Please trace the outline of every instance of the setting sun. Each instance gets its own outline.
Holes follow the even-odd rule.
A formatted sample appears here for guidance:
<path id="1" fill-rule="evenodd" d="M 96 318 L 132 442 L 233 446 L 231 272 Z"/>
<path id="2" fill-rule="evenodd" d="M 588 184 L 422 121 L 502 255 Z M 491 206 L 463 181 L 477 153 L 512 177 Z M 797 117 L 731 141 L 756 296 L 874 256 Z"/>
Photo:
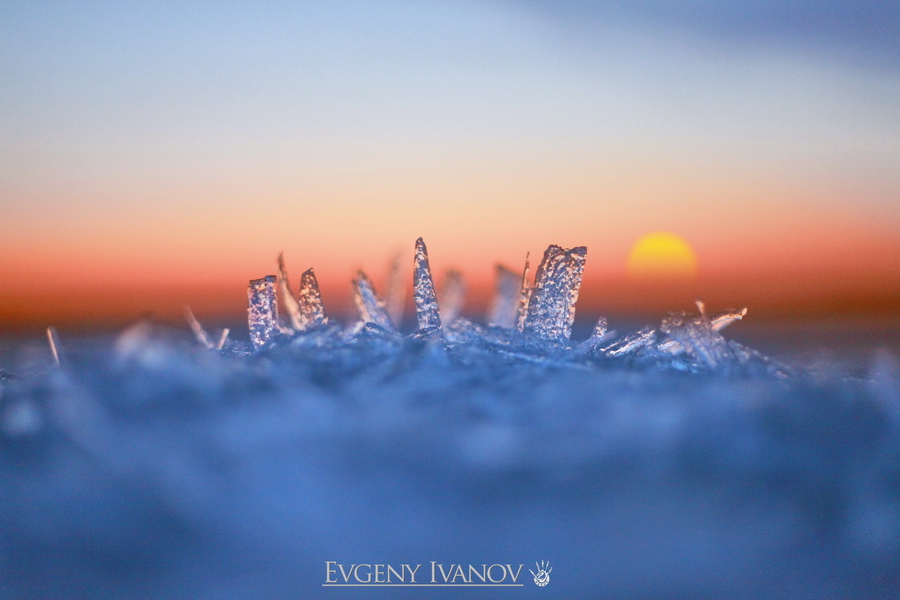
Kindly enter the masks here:
<path id="1" fill-rule="evenodd" d="M 636 280 L 643 280 L 674 279 L 683 280 L 695 278 L 697 271 L 697 260 L 694 252 L 684 239 L 672 233 L 657 232 L 644 235 L 634 245 L 630 253 L 627 266 L 629 277 Z"/>

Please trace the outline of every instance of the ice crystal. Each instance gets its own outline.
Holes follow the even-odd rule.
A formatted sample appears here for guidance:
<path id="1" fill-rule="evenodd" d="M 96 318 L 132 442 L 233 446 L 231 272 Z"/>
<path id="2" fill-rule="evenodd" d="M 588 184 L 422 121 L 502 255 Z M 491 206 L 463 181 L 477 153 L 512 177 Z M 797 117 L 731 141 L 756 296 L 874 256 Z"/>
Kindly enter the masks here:
<path id="1" fill-rule="evenodd" d="M 284 265 L 283 253 L 278 256 L 277 262 L 278 278 L 278 291 L 290 324 L 290 330 L 297 331 L 301 331 L 304 329 L 299 305 L 297 301 L 290 290 L 289 278 Z"/>
<path id="2" fill-rule="evenodd" d="M 53 358 L 57 366 L 63 366 L 64 360 L 61 343 L 57 331 L 53 326 L 47 328 L 46 333 Z"/>
<path id="3" fill-rule="evenodd" d="M 385 306 L 387 312 L 392 322 L 398 325 L 402 323 L 407 299 L 406 287 L 407 283 L 406 275 L 407 269 L 403 259 L 403 253 L 398 252 L 391 262 L 388 273 L 388 279 Z"/>
<path id="4" fill-rule="evenodd" d="M 730 309 L 716 314 L 710 321 L 712 329 L 715 331 L 720 331 L 732 323 L 742 319 L 747 313 L 747 308 L 739 310 Z"/>
<path id="5" fill-rule="evenodd" d="M 656 332 L 653 328 L 645 327 L 638 331 L 628 335 L 604 348 L 603 351 L 607 356 L 615 358 L 625 356 L 636 353 L 640 349 L 652 346 L 656 338 Z"/>
<path id="6" fill-rule="evenodd" d="M 578 345 L 579 352 L 586 354 L 594 354 L 599 350 L 601 346 L 608 337 L 608 328 L 607 319 L 601 316 L 596 323 L 591 335 L 587 340 Z"/>
<path id="7" fill-rule="evenodd" d="M 698 301 L 699 315 L 690 315 L 686 313 L 674 313 L 665 318 L 659 329 L 668 336 L 668 340 L 662 345 L 663 349 L 674 355 L 684 352 L 700 365 L 706 369 L 714 370 L 724 365 L 734 362 L 735 356 L 724 339 L 713 327 L 706 315 L 703 303 Z"/>
<path id="8" fill-rule="evenodd" d="M 364 272 L 359 271 L 356 278 L 353 280 L 354 296 L 354 300 L 358 310 L 360 318 L 363 323 L 374 323 L 386 331 L 396 332 L 396 327 L 387 313 L 383 302 L 376 292 L 373 285 Z"/>
<path id="9" fill-rule="evenodd" d="M 216 343 L 212 343 L 212 338 L 205 330 L 196 318 L 189 307 L 185 307 L 184 314 L 189 326 L 197 341 L 204 347 L 209 350 L 222 350 L 226 343 L 230 330 L 226 328 L 222 330 Z"/>
<path id="10" fill-rule="evenodd" d="M 551 244 L 546 250 L 533 282 L 529 280 L 530 268 L 528 255 L 521 278 L 502 266 L 496 266 L 496 293 L 485 326 L 458 316 L 464 301 L 465 287 L 461 273 L 449 270 L 442 284 L 440 303 L 437 297 L 424 241 L 420 237 L 415 244 L 414 273 L 414 295 L 418 329 L 405 339 L 448 349 L 456 360 L 470 361 L 481 352 L 481 360 L 500 357 L 504 360 L 532 362 L 536 360 L 556 364 L 613 363 L 689 372 L 758 373 L 778 377 L 790 377 L 791 370 L 752 350 L 725 340 L 720 331 L 746 315 L 747 309 L 730 309 L 707 318 L 704 304 L 697 300 L 698 314 L 669 313 L 657 328 L 647 327 L 619 338 L 609 330 L 606 317 L 599 317 L 589 338 L 575 345 L 569 342 L 586 255 L 586 247 L 566 249 Z M 313 269 L 307 270 L 302 277 L 300 293 L 290 327 L 279 329 L 274 277 L 251 281 L 249 321 L 253 351 L 258 351 L 280 335 L 283 340 L 294 336 L 293 347 L 340 347 L 347 344 L 386 344 L 385 351 L 393 352 L 404 339 L 370 280 L 362 271 L 353 281 L 354 299 L 361 321 L 348 327 L 327 327 L 329 323 Z M 227 336 L 227 329 L 217 345 L 187 310 L 187 320 L 198 341 L 206 348 L 222 350 Z M 278 258 L 278 283 L 283 296 L 290 297 L 290 290 L 282 256 Z M 401 270 L 394 259 L 389 276 L 389 287 L 398 290 Z M 225 353 L 240 356 L 247 352 L 238 342 L 231 342 Z M 395 297 L 395 315 L 403 303 Z M 324 329 L 317 335 L 305 335 L 316 329 Z"/>
<path id="11" fill-rule="evenodd" d="M 197 341 L 207 349 L 214 349 L 216 346 L 211 340 L 209 336 L 197 319 L 189 307 L 184 307 L 184 315 L 189 326 Z"/>
<path id="12" fill-rule="evenodd" d="M 517 310 L 520 299 L 521 277 L 516 273 L 501 265 L 495 265 L 496 289 L 487 320 L 490 325 L 512 329 L 515 325 Z"/>
<path id="13" fill-rule="evenodd" d="M 533 290 L 529 279 L 530 273 L 530 266 L 529 262 L 530 254 L 526 254 L 526 258 L 520 285 L 520 289 L 518 303 L 515 320 L 515 332 L 521 334 L 524 332 L 526 319 L 530 300 Z"/>
<path id="14" fill-rule="evenodd" d="M 533 283 L 529 281 L 530 267 L 527 255 L 521 278 L 502 266 L 497 266 L 496 294 L 484 326 L 459 316 L 466 290 L 460 273 L 450 270 L 443 281 L 439 308 L 424 240 L 417 239 L 414 263 L 414 292 L 418 329 L 405 339 L 447 349 L 455 360 L 543 361 L 548 364 L 573 365 L 608 363 L 686 372 L 753 373 L 782 378 L 793 376 L 792 370 L 755 351 L 724 339 L 720 331 L 746 315 L 747 309 L 729 309 L 708 318 L 703 303 L 697 300 L 698 314 L 671 313 L 663 319 L 658 328 L 647 327 L 621 337 L 609 330 L 606 317 L 599 317 L 589 338 L 577 344 L 569 342 L 586 254 L 586 247 L 567 249 L 552 245 L 547 248 Z M 361 321 L 348 327 L 328 327 L 319 334 L 294 340 L 294 347 L 340 347 L 349 343 L 384 344 L 386 353 L 401 348 L 403 337 L 368 277 L 361 271 L 353 281 L 354 298 Z M 253 351 L 259 351 L 278 335 L 274 277 L 251 281 L 249 321 Z M 329 323 L 312 268 L 303 274 L 296 326 L 280 331 L 283 339 L 326 327 Z M 196 338 L 205 348 L 223 350 L 228 331 L 215 345 L 188 311 L 187 318 Z M 237 341 L 225 347 L 226 354 L 241 356 L 248 352 Z M 279 257 L 279 279 L 290 294 L 283 260 Z M 388 279 L 396 279 L 396 260 Z"/>
<path id="15" fill-rule="evenodd" d="M 322 299 L 317 280 L 314 273 L 314 269 L 310 268 L 302 274 L 299 297 L 300 331 L 306 331 L 324 326 L 328 324 L 328 319 Z"/>
<path id="16" fill-rule="evenodd" d="M 418 238 L 415 247 L 414 288 L 414 297 L 418 326 L 422 330 L 441 327 L 441 318 L 426 247 L 422 238 Z"/>
<path id="17" fill-rule="evenodd" d="M 580 247 L 565 249 L 552 244 L 545 252 L 536 274 L 533 289 L 530 296 L 523 331 L 525 336 L 545 342 L 561 345 L 567 344 L 569 340 L 587 251 L 586 247 Z"/>
<path id="18" fill-rule="evenodd" d="M 442 323 L 447 324 L 452 323 L 460 314 L 465 303 L 466 287 L 462 273 L 457 270 L 452 269 L 447 271 L 438 294 L 439 298 L 438 301 L 440 308 L 440 316 Z"/>
<path id="19" fill-rule="evenodd" d="M 276 283 L 276 276 L 270 275 L 263 278 L 250 281 L 248 292 L 248 322 L 252 347 L 257 350 L 273 340 L 278 331 L 277 324 L 278 317 Z"/>

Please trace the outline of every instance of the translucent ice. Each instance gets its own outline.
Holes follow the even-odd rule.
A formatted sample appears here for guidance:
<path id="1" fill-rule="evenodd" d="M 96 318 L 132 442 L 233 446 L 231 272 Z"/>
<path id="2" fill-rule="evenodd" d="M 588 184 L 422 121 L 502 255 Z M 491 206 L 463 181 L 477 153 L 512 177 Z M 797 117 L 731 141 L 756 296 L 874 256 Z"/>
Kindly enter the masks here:
<path id="1" fill-rule="evenodd" d="M 740 310 L 731 309 L 718 313 L 710 320 L 712 329 L 716 331 L 720 331 L 735 321 L 740 320 L 747 314 L 747 307 Z"/>
<path id="2" fill-rule="evenodd" d="M 63 366 L 64 360 L 61 343 L 60 342 L 59 336 L 55 328 L 51 326 L 47 328 L 46 333 L 53 358 L 57 366 Z"/>
<path id="3" fill-rule="evenodd" d="M 419 329 L 441 328 L 441 319 L 426 247 L 422 238 L 418 238 L 415 247 L 414 284 L 414 298 Z"/>
<path id="4" fill-rule="evenodd" d="M 587 250 L 585 246 L 567 249 L 552 244 L 547 249 L 536 273 L 534 287 L 529 300 L 524 326 L 524 333 L 526 337 L 556 344 L 565 344 L 569 341 Z"/>
<path id="5" fill-rule="evenodd" d="M 398 252 L 394 257 L 391 263 L 388 274 L 388 279 L 385 304 L 386 310 L 393 323 L 398 324 L 402 323 L 407 299 L 406 294 L 407 275 L 406 266 L 403 260 L 403 253 Z"/>
<path id="6" fill-rule="evenodd" d="M 592 354 L 596 352 L 600 349 L 602 344 L 606 341 L 608 328 L 607 319 L 601 316 L 596 323 L 591 335 L 587 340 L 578 345 L 578 350 L 583 354 Z"/>
<path id="7" fill-rule="evenodd" d="M 705 308 L 702 302 L 697 301 L 700 315 L 690 315 L 686 313 L 674 313 L 665 318 L 661 324 L 660 329 L 668 338 L 664 344 L 664 348 L 674 355 L 684 351 L 702 367 L 714 370 L 735 360 L 734 354 L 723 337 L 714 329 L 705 314 Z M 675 345 L 666 343 L 675 341 Z"/>
<path id="8" fill-rule="evenodd" d="M 186 306 L 184 309 L 185 318 L 190 328 L 196 339 L 201 345 L 207 349 L 212 349 L 216 347 L 208 335 L 194 315 L 190 308 Z"/>
<path id="9" fill-rule="evenodd" d="M 496 286 L 493 301 L 487 319 L 488 323 L 497 326 L 512 329 L 515 325 L 517 311 L 520 299 L 521 276 L 501 265 L 496 265 Z"/>
<path id="10" fill-rule="evenodd" d="M 354 298 L 355 303 L 359 312 L 360 319 L 365 323 L 374 323 L 385 330 L 393 332 L 397 331 L 396 327 L 387 313 L 383 302 L 376 292 L 373 285 L 363 271 L 359 271 L 357 277 L 353 280 Z"/>
<path id="11" fill-rule="evenodd" d="M 440 313 L 441 321 L 446 324 L 452 323 L 460 314 L 465 303 L 466 289 L 465 281 L 461 272 L 457 270 L 448 270 L 445 275 L 440 289 L 439 298 Z"/>
<path id="12" fill-rule="evenodd" d="M 645 327 L 640 330 L 624 337 L 603 348 L 603 352 L 608 356 L 614 358 L 636 354 L 639 350 L 653 345 L 656 340 L 656 331 L 649 327 Z"/>
<path id="13" fill-rule="evenodd" d="M 263 278 L 250 281 L 248 292 L 248 322 L 251 342 L 255 351 L 264 346 L 274 338 L 277 332 L 277 320 L 278 314 L 277 307 L 276 276 L 272 275 Z"/>
<path id="14" fill-rule="evenodd" d="M 290 324 L 290 328 L 296 331 L 301 331 L 304 329 L 299 305 L 290 290 L 288 275 L 284 264 L 283 253 L 280 253 L 277 260 L 278 278 L 278 290 Z"/>
<path id="15" fill-rule="evenodd" d="M 529 278 L 530 274 L 529 253 L 526 258 L 520 285 L 520 289 L 515 321 L 515 329 L 516 333 L 520 334 L 524 332 L 526 317 L 527 317 L 529 304 L 533 289 Z"/>
<path id="16" fill-rule="evenodd" d="M 313 267 L 304 272 L 301 278 L 301 283 L 298 306 L 299 306 L 299 315 L 300 331 L 306 331 L 327 325 L 328 320 Z"/>

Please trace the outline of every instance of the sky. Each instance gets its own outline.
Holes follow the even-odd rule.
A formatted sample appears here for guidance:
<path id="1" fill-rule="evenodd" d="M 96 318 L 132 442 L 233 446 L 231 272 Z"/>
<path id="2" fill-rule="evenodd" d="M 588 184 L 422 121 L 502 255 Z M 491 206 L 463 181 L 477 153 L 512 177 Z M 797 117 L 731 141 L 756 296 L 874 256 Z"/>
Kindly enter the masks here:
<path id="1" fill-rule="evenodd" d="M 536 263 L 547 244 L 589 247 L 581 305 L 600 311 L 677 304 L 696 293 L 714 301 L 796 311 L 814 305 L 836 310 L 896 309 L 900 291 L 900 7 L 894 2 L 781 1 L 651 1 L 337 2 L 275 2 L 1 2 L 0 19 L 0 329 L 68 322 L 120 322 L 146 315 L 172 319 L 186 303 L 209 320 L 242 314 L 247 280 L 273 273 L 275 259 L 282 250 L 296 286 L 301 271 L 314 266 L 327 303 L 337 313 L 349 308 L 350 278 L 362 268 L 382 287 L 388 264 L 397 251 L 411 258 L 414 239 L 424 236 L 438 280 L 446 268 L 461 268 L 469 283 L 472 311 L 487 302 L 496 262 L 521 270 L 527 251 Z M 639 237 L 658 230 L 684 238 L 698 259 L 697 279 L 676 289 L 640 287 L 627 279 L 628 254 Z"/>

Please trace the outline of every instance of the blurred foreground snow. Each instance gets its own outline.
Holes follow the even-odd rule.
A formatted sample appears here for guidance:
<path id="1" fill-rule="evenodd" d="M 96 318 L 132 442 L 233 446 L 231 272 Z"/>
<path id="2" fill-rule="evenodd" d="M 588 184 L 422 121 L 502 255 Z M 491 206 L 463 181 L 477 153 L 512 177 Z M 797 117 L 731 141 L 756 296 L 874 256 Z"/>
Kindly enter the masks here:
<path id="1" fill-rule="evenodd" d="M 324 588 L 324 562 L 552 562 L 554 578 L 549 586 L 465 591 L 471 597 L 701 598 L 891 598 L 900 590 L 900 367 L 892 353 L 877 354 L 866 377 L 807 375 L 688 373 L 614 361 L 568 360 L 497 351 L 481 342 L 449 344 L 433 337 L 404 338 L 366 327 L 348 339 L 321 329 L 244 358 L 194 347 L 157 328 L 142 324 L 123 333 L 114 345 L 64 339 L 69 365 L 4 376 L 0 386 L 0 570 L 3 598 L 357 598 L 361 590 Z M 364 597 L 459 598 L 461 590 L 366 588 Z"/>

